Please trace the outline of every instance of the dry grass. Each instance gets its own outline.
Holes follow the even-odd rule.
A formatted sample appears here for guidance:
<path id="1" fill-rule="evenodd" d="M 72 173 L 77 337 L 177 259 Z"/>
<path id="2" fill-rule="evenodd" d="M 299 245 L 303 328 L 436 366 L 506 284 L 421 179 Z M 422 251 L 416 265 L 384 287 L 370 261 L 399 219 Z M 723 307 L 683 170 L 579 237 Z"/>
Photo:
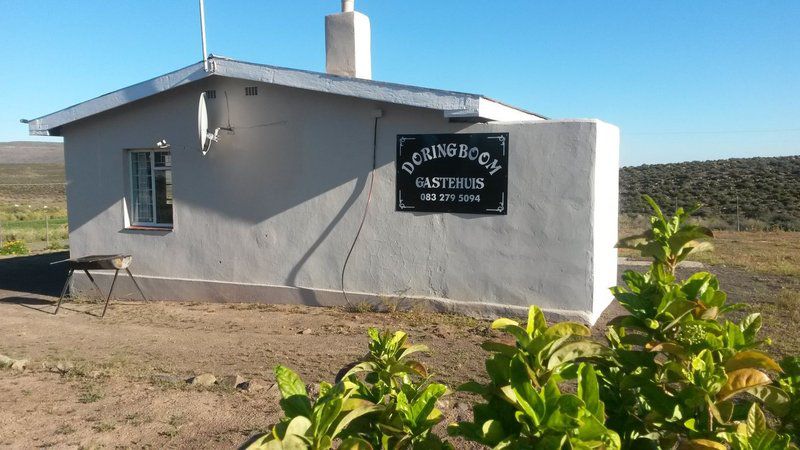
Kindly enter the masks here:
<path id="1" fill-rule="evenodd" d="M 800 321 L 800 291 L 784 288 L 779 293 L 776 299 L 776 305 L 778 309 L 782 311 L 791 318 L 794 323 Z"/>
<path id="2" fill-rule="evenodd" d="M 742 268 L 748 271 L 763 274 L 783 276 L 800 276 L 800 232 L 784 232 L 780 231 L 762 232 L 745 232 L 717 231 L 713 242 L 715 247 L 713 251 L 694 255 L 692 259 L 711 264 Z"/>
<path id="3" fill-rule="evenodd" d="M 770 231 L 726 231 L 716 230 L 713 238 L 714 249 L 708 252 L 700 253 L 690 256 L 689 259 L 709 264 L 740 268 L 750 272 L 768 275 L 800 277 L 800 232 Z M 621 216 L 619 236 L 623 237 L 639 233 L 648 225 L 644 219 Z M 638 257 L 638 252 L 626 249 L 620 249 L 619 254 L 624 257 Z"/>

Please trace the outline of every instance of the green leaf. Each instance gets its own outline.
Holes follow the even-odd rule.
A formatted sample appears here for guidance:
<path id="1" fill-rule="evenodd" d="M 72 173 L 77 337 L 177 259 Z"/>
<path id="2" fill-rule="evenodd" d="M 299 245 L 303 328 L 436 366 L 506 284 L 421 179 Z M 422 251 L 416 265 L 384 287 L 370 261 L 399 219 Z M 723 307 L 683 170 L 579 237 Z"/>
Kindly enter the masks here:
<path id="1" fill-rule="evenodd" d="M 308 397 L 298 395 L 287 397 L 288 398 L 282 398 L 279 402 L 279 404 L 288 418 L 294 418 L 299 416 L 303 416 L 309 418 L 312 416 L 312 409 Z"/>
<path id="2" fill-rule="evenodd" d="M 648 203 L 653 210 L 656 216 L 660 221 L 665 222 L 665 218 L 659 206 L 650 196 L 646 194 L 642 196 L 644 200 Z"/>
<path id="3" fill-rule="evenodd" d="M 556 431 L 564 433 L 570 432 L 579 427 L 580 423 L 581 412 L 585 407 L 584 402 L 576 396 L 571 394 L 564 394 L 558 400 L 556 409 L 547 419 L 546 426 Z"/>
<path id="4" fill-rule="evenodd" d="M 515 356 L 518 350 L 515 346 L 493 341 L 486 341 L 481 344 L 481 348 L 487 351 L 491 352 L 498 353 L 511 357 Z"/>
<path id="5" fill-rule="evenodd" d="M 758 333 L 762 326 L 763 320 L 760 313 L 754 313 L 745 317 L 740 324 L 740 328 L 747 342 L 752 342 L 756 337 Z"/>
<path id="6" fill-rule="evenodd" d="M 606 349 L 600 344 L 589 341 L 578 341 L 565 344 L 552 354 L 547 363 L 547 369 L 552 370 L 563 364 L 574 360 L 578 358 L 586 358 L 603 354 Z"/>
<path id="7" fill-rule="evenodd" d="M 761 400 L 766 407 L 776 415 L 780 417 L 784 417 L 790 412 L 791 406 L 791 398 L 787 393 L 778 387 L 765 385 L 763 386 L 758 386 L 748 389 L 746 392 Z"/>
<path id="8" fill-rule="evenodd" d="M 688 244 L 696 240 L 712 238 L 713 234 L 711 230 L 707 228 L 699 226 L 687 225 L 670 237 L 668 242 L 673 253 L 678 253 Z"/>
<path id="9" fill-rule="evenodd" d="M 544 417 L 544 402 L 533 388 L 524 362 L 519 355 L 511 361 L 510 379 L 512 391 L 515 395 L 517 404 L 531 420 L 534 425 L 538 425 Z"/>
<path id="10" fill-rule="evenodd" d="M 547 328 L 546 320 L 542 311 L 536 306 L 530 306 L 528 316 L 528 321 L 526 325 L 526 331 L 529 336 L 533 336 L 535 332 L 540 333 L 544 332 Z"/>
<path id="11" fill-rule="evenodd" d="M 312 447 L 312 443 L 309 439 L 302 436 L 291 434 L 293 435 L 287 435 L 285 439 L 281 443 L 280 450 L 306 450 Z"/>
<path id="12" fill-rule="evenodd" d="M 511 358 L 501 354 L 495 354 L 488 358 L 485 362 L 486 371 L 494 385 L 501 386 L 507 384 L 510 377 L 510 368 Z"/>
<path id="13" fill-rule="evenodd" d="M 758 404 L 754 403 L 749 410 L 746 422 L 748 432 L 751 434 L 762 431 L 767 429 L 766 418 L 764 414 L 759 407 Z"/>
<path id="14" fill-rule="evenodd" d="M 370 327 L 367 332 L 368 336 L 370 337 L 371 343 L 376 344 L 380 343 L 381 339 L 380 338 L 380 333 L 378 329 L 373 327 Z"/>
<path id="15" fill-rule="evenodd" d="M 619 240 L 614 248 L 627 249 L 639 250 L 652 236 L 649 231 L 644 233 L 639 234 L 625 237 Z"/>
<path id="16" fill-rule="evenodd" d="M 705 439 L 693 439 L 688 441 L 683 442 L 679 448 L 679 450 L 727 450 L 727 446 L 723 444 L 718 442 Z"/>
<path id="17" fill-rule="evenodd" d="M 495 320 L 492 324 L 492 329 L 496 329 L 513 335 L 517 340 L 524 347 L 530 342 L 530 338 L 526 330 L 519 326 L 518 322 L 508 319 L 502 318 Z"/>
<path id="18" fill-rule="evenodd" d="M 419 352 L 428 352 L 429 350 L 428 346 L 421 344 L 415 344 L 417 345 L 406 346 L 398 358 L 398 359 L 402 359 L 414 353 Z"/>
<path id="19" fill-rule="evenodd" d="M 350 437 L 344 440 L 343 440 L 339 447 L 339 450 L 374 450 L 371 444 L 363 439 L 356 437 Z"/>
<path id="20" fill-rule="evenodd" d="M 305 385 L 296 373 L 284 366 L 278 365 L 274 370 L 278 386 L 283 398 L 287 398 L 296 395 L 307 396 Z"/>
<path id="21" fill-rule="evenodd" d="M 506 327 L 511 326 L 519 326 L 519 323 L 511 319 L 505 318 L 499 318 L 494 321 L 491 325 L 491 329 L 497 329 L 501 330 Z"/>
<path id="22" fill-rule="evenodd" d="M 545 336 L 561 337 L 566 336 L 591 336 L 591 330 L 587 327 L 581 324 L 570 322 L 562 322 L 553 325 L 546 329 L 544 333 Z"/>
<path id="23" fill-rule="evenodd" d="M 668 342 L 663 343 L 651 343 L 646 346 L 646 349 L 652 352 L 657 352 L 666 354 L 671 355 L 681 360 L 685 359 L 688 355 L 686 349 L 682 346 L 676 343 Z"/>
<path id="24" fill-rule="evenodd" d="M 329 429 L 342 410 L 342 398 L 337 397 L 328 400 L 320 405 L 318 403 L 313 412 L 313 435 L 317 436 L 328 434 Z"/>
<path id="25" fill-rule="evenodd" d="M 501 422 L 498 420 L 488 420 L 482 424 L 481 429 L 482 437 L 484 442 L 488 442 L 492 443 L 501 441 L 505 435 L 504 429 Z"/>
<path id="26" fill-rule="evenodd" d="M 287 417 L 292 418 L 299 416 L 311 417 L 312 413 L 311 406 L 304 383 L 296 373 L 285 367 L 280 365 L 275 368 L 276 381 L 282 396 L 280 404 Z"/>
<path id="27" fill-rule="evenodd" d="M 356 365 L 346 372 L 346 374 L 341 378 L 347 378 L 352 375 L 362 372 L 373 372 L 378 370 L 378 364 L 374 362 L 370 361 L 365 361 L 367 362 L 362 362 Z"/>
<path id="28" fill-rule="evenodd" d="M 365 415 L 381 411 L 385 408 L 380 405 L 371 405 L 353 409 L 342 417 L 331 434 L 331 436 L 335 437 L 337 436 L 350 425 L 350 423 L 356 419 Z"/>
<path id="29" fill-rule="evenodd" d="M 426 387 L 419 395 L 412 400 L 411 409 L 411 415 L 414 425 L 419 425 L 434 411 L 437 400 L 446 393 L 447 389 L 443 384 L 432 383 Z"/>
<path id="30" fill-rule="evenodd" d="M 458 391 L 475 393 L 476 394 L 483 395 L 487 392 L 487 388 L 484 385 L 474 381 L 470 381 L 457 387 Z"/>
<path id="31" fill-rule="evenodd" d="M 292 435 L 304 436 L 311 427 L 312 425 L 311 421 L 307 417 L 301 416 L 297 416 L 292 419 L 289 423 L 285 431 L 284 437 Z"/>
<path id="32" fill-rule="evenodd" d="M 407 338 L 407 334 L 402 331 L 396 331 L 386 345 L 387 348 L 401 348 L 404 344 Z"/>
<path id="33" fill-rule="evenodd" d="M 604 421 L 603 410 L 599 397 L 599 388 L 596 374 L 592 366 L 588 364 L 581 364 L 578 373 L 578 396 L 586 405 L 587 410 L 600 420 Z"/>

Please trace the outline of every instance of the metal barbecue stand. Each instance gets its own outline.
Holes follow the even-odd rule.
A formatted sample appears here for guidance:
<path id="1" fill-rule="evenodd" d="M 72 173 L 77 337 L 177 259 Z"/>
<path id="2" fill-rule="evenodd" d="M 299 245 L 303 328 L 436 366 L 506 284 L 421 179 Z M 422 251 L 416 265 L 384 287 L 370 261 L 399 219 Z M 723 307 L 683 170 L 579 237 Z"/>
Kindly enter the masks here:
<path id="1" fill-rule="evenodd" d="M 64 297 L 71 281 L 74 271 L 79 270 L 83 270 L 102 298 L 104 294 L 88 270 L 115 270 L 114 277 L 108 294 L 105 303 L 101 317 L 104 317 L 110 300 L 119 271 L 122 270 L 126 271 L 144 300 L 147 301 L 146 297 L 132 273 L 130 272 L 129 267 L 132 259 L 132 255 L 92 255 L 79 258 L 66 260 L 68 272 L 67 279 L 63 288 L 54 314 L 57 314 Z"/>

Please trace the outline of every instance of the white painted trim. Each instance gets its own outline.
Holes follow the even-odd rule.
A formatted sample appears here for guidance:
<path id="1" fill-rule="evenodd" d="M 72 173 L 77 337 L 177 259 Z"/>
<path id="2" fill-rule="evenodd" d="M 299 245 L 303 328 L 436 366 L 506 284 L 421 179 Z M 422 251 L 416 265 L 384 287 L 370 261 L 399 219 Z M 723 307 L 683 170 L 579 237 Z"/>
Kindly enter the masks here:
<path id="1" fill-rule="evenodd" d="M 157 148 L 155 149 L 126 149 L 127 157 L 127 175 L 129 179 L 129 195 L 131 199 L 131 204 L 130 219 L 128 219 L 126 210 L 125 224 L 126 228 L 133 227 L 144 227 L 172 229 L 174 225 L 173 223 L 162 223 L 157 222 L 157 207 L 155 179 L 155 174 L 156 170 L 166 171 L 167 170 L 172 171 L 172 165 L 167 168 L 156 168 L 155 163 L 155 153 L 161 152 L 170 153 L 170 150 Z M 135 213 L 132 209 L 136 206 L 135 191 L 133 180 L 133 155 L 136 153 L 149 153 L 151 181 L 151 217 L 155 220 L 152 222 L 144 222 L 134 221 Z M 173 206 L 173 221 L 174 223 L 174 203 Z"/>
<path id="2" fill-rule="evenodd" d="M 353 78 L 336 76 L 322 73 L 243 62 L 213 56 L 209 58 L 210 68 L 207 73 L 201 62 L 147 81 L 130 86 L 29 121 L 29 135 L 61 136 L 59 127 L 168 90 L 214 75 L 267 83 L 275 85 L 402 105 L 443 111 L 446 118 L 478 118 L 487 120 L 516 121 L 544 120 L 544 117 L 499 103 L 479 95 Z"/>

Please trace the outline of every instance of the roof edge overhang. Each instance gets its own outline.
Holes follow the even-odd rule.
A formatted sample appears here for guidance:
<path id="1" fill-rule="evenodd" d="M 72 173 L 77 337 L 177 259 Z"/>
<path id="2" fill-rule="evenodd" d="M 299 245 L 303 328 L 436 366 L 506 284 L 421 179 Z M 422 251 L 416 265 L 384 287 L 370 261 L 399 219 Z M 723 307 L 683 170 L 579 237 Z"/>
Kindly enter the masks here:
<path id="1" fill-rule="evenodd" d="M 548 119 L 543 116 L 506 105 L 479 95 L 331 75 L 322 73 L 243 62 L 219 57 L 211 57 L 209 71 L 205 70 L 202 61 L 178 70 L 98 97 L 38 118 L 28 121 L 30 135 L 43 136 L 60 136 L 62 126 L 171 89 L 215 75 L 319 92 L 353 97 L 382 102 L 443 111 L 445 117 L 453 121 L 536 121 Z"/>

